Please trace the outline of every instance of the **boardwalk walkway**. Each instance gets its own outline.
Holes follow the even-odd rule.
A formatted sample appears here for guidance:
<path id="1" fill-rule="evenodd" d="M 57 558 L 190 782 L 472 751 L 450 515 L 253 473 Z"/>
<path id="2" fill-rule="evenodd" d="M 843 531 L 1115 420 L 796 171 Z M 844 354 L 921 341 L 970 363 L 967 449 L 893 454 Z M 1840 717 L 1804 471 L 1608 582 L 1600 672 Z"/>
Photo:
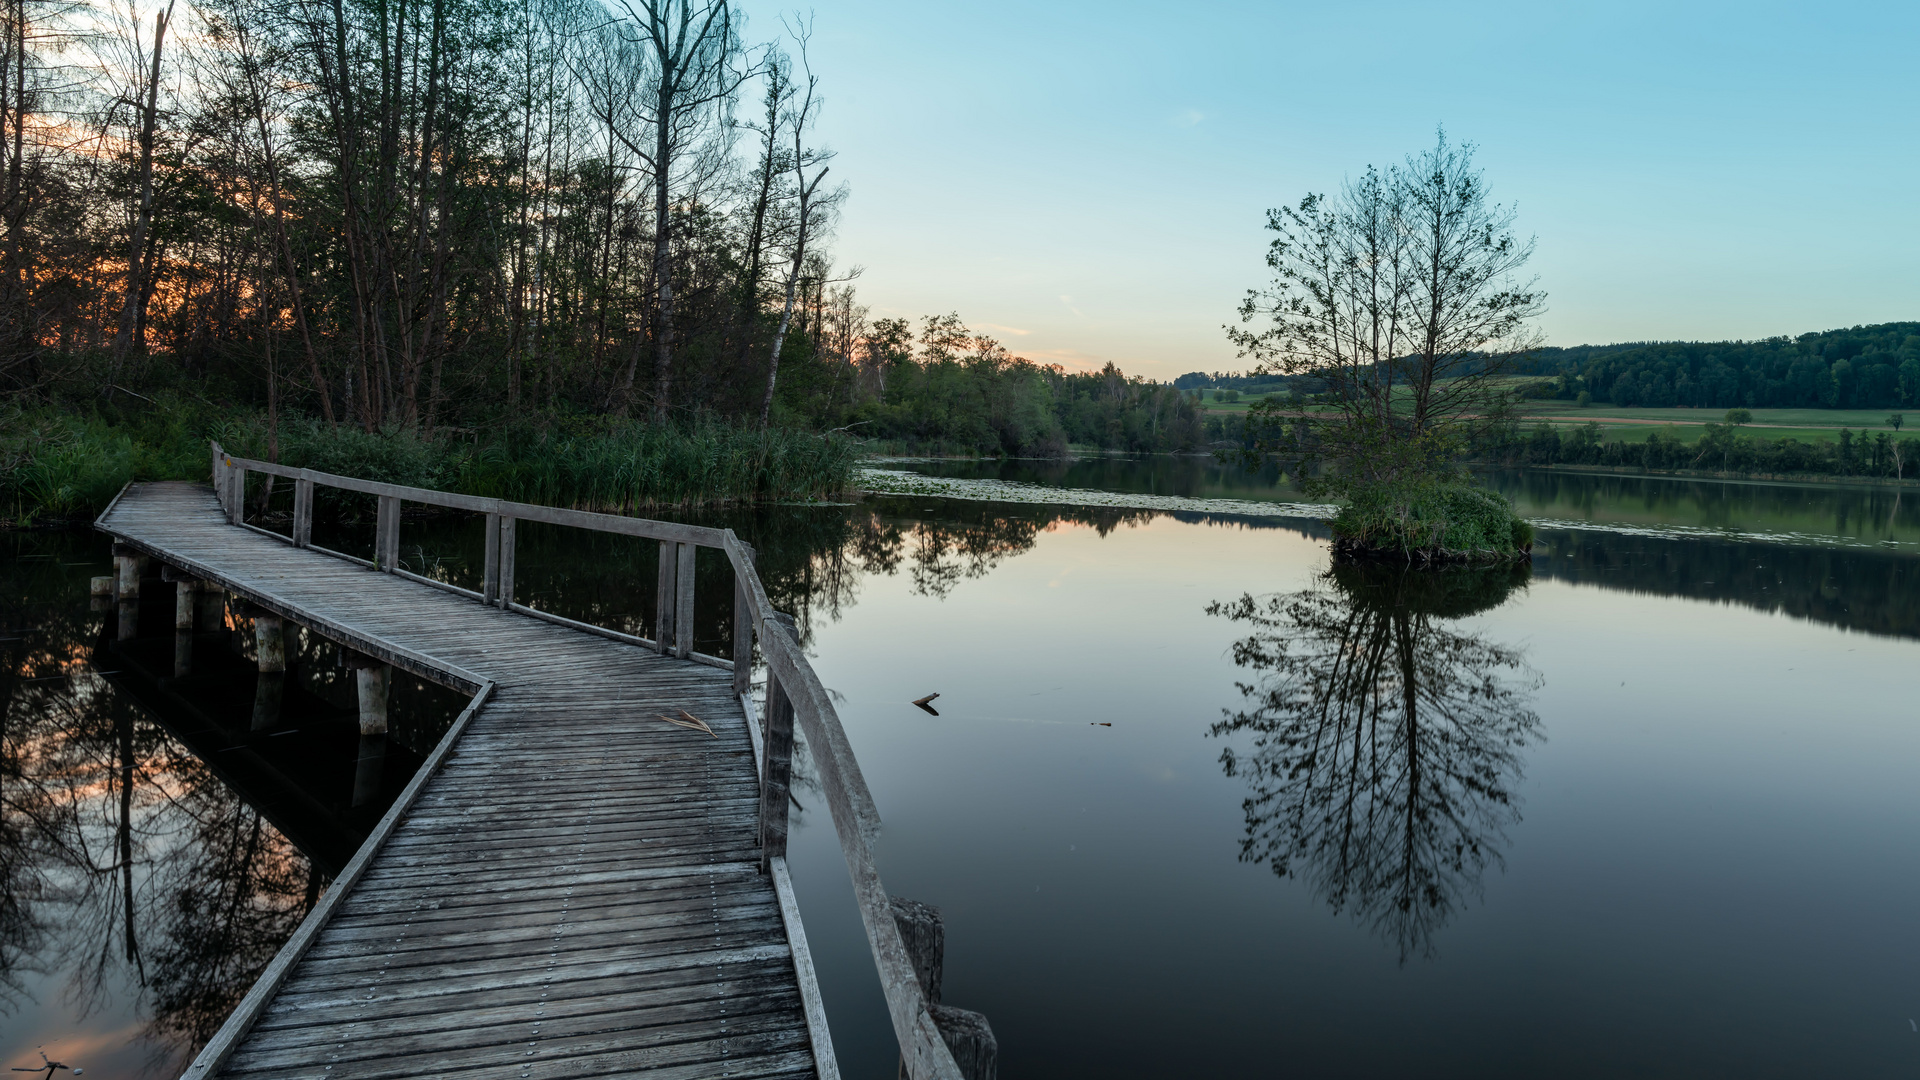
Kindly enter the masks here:
<path id="1" fill-rule="evenodd" d="M 832 1072 L 829 1046 L 817 1066 L 808 1015 L 814 992 L 797 913 L 758 866 L 756 765 L 743 706 L 728 672 L 480 604 L 232 525 L 205 485 L 155 483 L 132 486 L 98 524 L 120 542 L 367 654 L 443 683 L 486 692 L 449 751 L 222 1065 L 219 1076 L 288 1078 L 455 1077 L 800 1077 Z M 718 739 L 658 721 L 683 709 L 708 722 Z"/>

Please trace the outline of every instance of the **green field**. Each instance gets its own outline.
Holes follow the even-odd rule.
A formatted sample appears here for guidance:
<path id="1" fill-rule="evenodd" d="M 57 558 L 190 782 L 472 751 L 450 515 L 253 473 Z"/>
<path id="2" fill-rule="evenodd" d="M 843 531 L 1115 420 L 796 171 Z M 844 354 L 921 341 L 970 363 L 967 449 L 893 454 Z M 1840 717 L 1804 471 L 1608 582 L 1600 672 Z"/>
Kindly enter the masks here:
<path id="1" fill-rule="evenodd" d="M 1706 424 L 1722 422 L 1726 410 L 1690 408 L 1618 408 L 1600 403 L 1581 408 L 1570 401 L 1554 400 L 1521 401 L 1518 412 L 1523 430 L 1542 422 L 1558 425 L 1599 424 L 1605 441 L 1641 442 L 1656 430 L 1666 431 L 1689 443 L 1700 437 Z M 1741 433 L 1747 437 L 1765 439 L 1789 438 L 1809 442 L 1833 442 L 1843 427 L 1856 431 L 1890 431 L 1887 410 L 1791 409 L 1753 409 L 1752 421 L 1742 426 Z M 1200 405 L 1205 414 L 1244 415 L 1257 397 L 1243 394 L 1238 402 L 1217 402 L 1211 389 Z M 1908 417 L 1913 426 L 1900 429 L 1920 432 L 1920 410 Z M 1539 380 L 1525 377 L 1514 382 L 1533 382 Z"/>
<path id="2" fill-rule="evenodd" d="M 1582 408 L 1565 401 L 1530 401 L 1521 403 L 1519 412 L 1523 428 L 1542 422 L 1560 425 L 1599 423 L 1606 441 L 1644 441 L 1653 430 L 1666 430 L 1687 442 L 1699 438 L 1706 424 L 1722 422 L 1725 410 L 1682 408 L 1640 408 L 1622 409 L 1602 404 Z M 1843 427 L 1858 431 L 1891 431 L 1886 410 L 1788 409 L 1754 409 L 1751 421 L 1740 428 L 1743 436 L 1766 439 L 1789 438 L 1810 442 L 1833 442 Z M 1910 418 L 1920 430 L 1920 412 Z"/>

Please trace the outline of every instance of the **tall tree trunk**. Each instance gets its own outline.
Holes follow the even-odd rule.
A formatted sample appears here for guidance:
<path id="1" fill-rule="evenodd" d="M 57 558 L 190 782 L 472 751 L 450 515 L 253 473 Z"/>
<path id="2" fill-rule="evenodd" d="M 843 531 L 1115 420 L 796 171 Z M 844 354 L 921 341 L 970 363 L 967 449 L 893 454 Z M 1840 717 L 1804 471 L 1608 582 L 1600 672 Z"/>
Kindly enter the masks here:
<path id="1" fill-rule="evenodd" d="M 667 74 L 661 76 L 663 94 L 656 108 L 660 119 L 656 126 L 655 161 L 655 213 L 654 268 L 657 302 L 653 330 L 655 350 L 654 398 L 651 413 L 654 423 L 663 424 L 667 421 L 673 380 L 674 297 L 672 279 L 669 185 L 671 159 L 673 151 L 669 119 L 672 115 L 673 105 Z"/>
<path id="2" fill-rule="evenodd" d="M 146 98 L 140 131 L 139 202 L 129 247 L 126 289 L 114 349 L 113 382 L 118 384 L 124 360 L 140 331 L 139 316 L 147 289 L 147 270 L 148 236 L 152 220 L 153 176 L 153 147 L 157 122 L 157 101 L 164 36 L 173 9 L 170 1 L 167 11 L 156 14 L 152 55 L 147 79 Z"/>

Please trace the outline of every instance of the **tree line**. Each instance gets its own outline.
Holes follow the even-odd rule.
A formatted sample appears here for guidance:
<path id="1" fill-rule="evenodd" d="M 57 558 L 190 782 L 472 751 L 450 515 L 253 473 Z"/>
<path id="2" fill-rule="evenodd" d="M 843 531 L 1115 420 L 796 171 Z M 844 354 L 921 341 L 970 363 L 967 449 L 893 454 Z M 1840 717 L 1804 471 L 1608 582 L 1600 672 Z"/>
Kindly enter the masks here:
<path id="1" fill-rule="evenodd" d="M 1477 427 L 1468 445 L 1475 460 L 1508 465 L 1582 465 L 1781 476 L 1804 474 L 1904 479 L 1906 469 L 1920 467 L 1920 439 L 1881 432 L 1856 432 L 1843 428 L 1833 442 L 1803 441 L 1787 437 L 1770 439 L 1741 435 L 1735 422 L 1708 424 L 1698 441 L 1687 442 L 1668 430 L 1653 430 L 1644 442 L 1604 441 L 1598 422 L 1565 428 L 1543 423 L 1524 433 L 1513 421 L 1493 421 Z"/>
<path id="2" fill-rule="evenodd" d="M 0 390 L 23 406 L 132 410 L 188 399 L 262 413 L 274 455 L 283 415 L 338 429 L 435 437 L 540 422 L 793 426 L 994 451 L 1046 451 L 1073 442 L 1158 450 L 1191 445 L 1198 424 L 1156 386 L 1109 371 L 1078 376 L 1018 359 L 948 315 L 921 321 L 874 319 L 854 289 L 862 269 L 836 264 L 830 242 L 848 190 L 815 133 L 827 96 L 809 55 L 811 20 L 792 16 L 756 42 L 730 0 L 266 0 L 164 0 L 166 7 L 86 5 L 84 0 L 0 1 Z"/>
<path id="3" fill-rule="evenodd" d="M 1783 408 L 1879 409 L 1920 406 L 1920 323 L 1900 322 L 1745 342 L 1684 342 L 1638 345 L 1604 353 L 1581 361 L 1565 360 L 1551 382 L 1538 387 L 1540 396 L 1604 402 L 1620 407 Z"/>

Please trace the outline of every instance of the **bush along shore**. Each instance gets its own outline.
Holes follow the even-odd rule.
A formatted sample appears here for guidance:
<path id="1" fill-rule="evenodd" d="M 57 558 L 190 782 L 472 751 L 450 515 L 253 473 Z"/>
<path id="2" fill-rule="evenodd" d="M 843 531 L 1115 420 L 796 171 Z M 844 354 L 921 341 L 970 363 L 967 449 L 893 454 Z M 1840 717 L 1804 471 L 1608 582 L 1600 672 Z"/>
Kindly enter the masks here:
<path id="1" fill-rule="evenodd" d="M 207 480 L 211 439 L 233 454 L 348 476 L 520 501 L 626 514 L 732 503 L 809 500 L 831 497 L 853 488 L 857 446 L 845 437 L 696 420 L 677 425 L 606 419 L 509 425 L 487 432 L 454 430 L 430 436 L 399 431 L 378 433 L 306 419 L 284 421 L 272 432 L 262 416 L 158 398 L 138 409 L 103 407 L 88 413 L 17 409 L 0 415 L 0 525 L 22 527 L 78 522 L 97 514 L 129 480 Z"/>
<path id="2" fill-rule="evenodd" d="M 1530 559 L 1534 535 L 1533 527 L 1514 513 L 1508 500 L 1501 494 L 1460 481 L 1419 486 L 1409 491 L 1349 486 L 1337 513 L 1327 521 L 1334 535 L 1333 549 L 1337 558 L 1401 561 L 1426 564 L 1469 562 L 1489 563 Z"/>

